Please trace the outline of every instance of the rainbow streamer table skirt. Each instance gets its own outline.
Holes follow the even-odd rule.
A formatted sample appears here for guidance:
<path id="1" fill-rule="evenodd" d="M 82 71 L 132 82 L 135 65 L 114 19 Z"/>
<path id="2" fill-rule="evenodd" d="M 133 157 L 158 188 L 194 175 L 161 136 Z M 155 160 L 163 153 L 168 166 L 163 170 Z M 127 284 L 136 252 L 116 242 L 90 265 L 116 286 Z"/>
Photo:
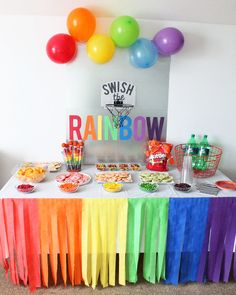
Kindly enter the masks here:
<path id="1" fill-rule="evenodd" d="M 236 280 L 236 261 L 233 255 L 236 231 L 236 198 L 230 197 L 223 198 L 107 198 L 73 199 L 0 199 L 0 261 L 14 284 L 22 283 L 29 286 L 31 292 L 40 286 L 48 286 L 50 270 L 55 286 L 57 283 L 58 269 L 65 285 L 77 285 L 84 284 L 95 288 L 98 283 L 104 287 L 117 284 L 124 285 L 128 282 L 136 283 L 141 251 L 143 251 L 143 277 L 152 284 L 161 281 L 167 284 L 174 284 L 190 282 L 221 281 L 228 282 L 231 269 Z"/>

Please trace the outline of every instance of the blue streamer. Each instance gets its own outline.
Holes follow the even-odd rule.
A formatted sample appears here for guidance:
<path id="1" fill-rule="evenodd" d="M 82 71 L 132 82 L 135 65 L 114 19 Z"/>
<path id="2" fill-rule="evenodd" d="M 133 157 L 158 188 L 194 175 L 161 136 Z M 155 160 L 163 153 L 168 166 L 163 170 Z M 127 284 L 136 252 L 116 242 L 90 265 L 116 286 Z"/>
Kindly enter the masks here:
<path id="1" fill-rule="evenodd" d="M 185 283 L 189 281 L 197 281 L 197 275 L 203 241 L 204 239 L 208 214 L 209 198 L 171 198 L 169 204 L 168 228 L 166 262 L 166 283 L 177 285 L 178 282 Z"/>

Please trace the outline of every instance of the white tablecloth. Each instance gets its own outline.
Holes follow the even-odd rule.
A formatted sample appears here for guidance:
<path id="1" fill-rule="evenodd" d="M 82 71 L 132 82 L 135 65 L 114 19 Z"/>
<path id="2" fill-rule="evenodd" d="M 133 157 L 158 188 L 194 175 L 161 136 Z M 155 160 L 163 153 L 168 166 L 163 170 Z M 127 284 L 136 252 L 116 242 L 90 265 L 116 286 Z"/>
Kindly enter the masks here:
<path id="1" fill-rule="evenodd" d="M 60 191 L 55 180 L 56 176 L 64 172 L 62 171 L 55 173 L 49 173 L 43 182 L 36 184 L 36 190 L 30 194 L 25 194 L 17 191 L 16 186 L 20 183 L 14 174 L 5 185 L 0 192 L 0 198 L 131 198 L 154 197 L 209 197 L 209 195 L 199 193 L 194 187 L 190 193 L 182 193 L 175 190 L 171 184 L 161 184 L 157 192 L 151 194 L 141 191 L 138 186 L 139 180 L 139 172 L 130 172 L 133 179 L 133 183 L 124 184 L 123 191 L 116 193 L 111 193 L 104 191 L 102 185 L 97 183 L 94 178 L 97 171 L 94 165 L 84 165 L 82 168 L 82 172 L 89 174 L 92 179 L 89 184 L 80 187 L 77 193 L 65 193 Z M 214 183 L 219 180 L 230 180 L 221 172 L 218 170 L 214 177 L 198 179 L 193 180 L 196 182 L 205 182 Z M 236 197 L 236 191 L 226 190 L 221 190 L 216 197 L 228 197 L 226 196 Z M 168 172 L 173 176 L 175 181 L 178 181 L 179 177 L 179 173 L 177 169 L 173 169 Z"/>

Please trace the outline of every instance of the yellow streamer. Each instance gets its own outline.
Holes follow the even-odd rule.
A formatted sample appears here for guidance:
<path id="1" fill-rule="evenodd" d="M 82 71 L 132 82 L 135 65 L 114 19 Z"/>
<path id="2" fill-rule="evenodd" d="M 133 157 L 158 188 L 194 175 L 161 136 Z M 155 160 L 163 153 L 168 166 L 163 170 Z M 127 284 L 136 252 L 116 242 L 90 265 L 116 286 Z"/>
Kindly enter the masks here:
<path id="1" fill-rule="evenodd" d="M 105 287 L 109 284 L 115 286 L 116 264 L 116 251 L 118 248 L 119 256 L 119 283 L 125 286 L 125 262 L 126 240 L 127 218 L 127 205 L 128 207 L 127 199 L 121 199 L 83 199 L 82 220 L 83 223 L 82 228 L 82 273 L 83 279 L 86 285 L 90 285 L 91 284 L 94 289 L 96 287 L 99 275 L 102 286 Z"/>

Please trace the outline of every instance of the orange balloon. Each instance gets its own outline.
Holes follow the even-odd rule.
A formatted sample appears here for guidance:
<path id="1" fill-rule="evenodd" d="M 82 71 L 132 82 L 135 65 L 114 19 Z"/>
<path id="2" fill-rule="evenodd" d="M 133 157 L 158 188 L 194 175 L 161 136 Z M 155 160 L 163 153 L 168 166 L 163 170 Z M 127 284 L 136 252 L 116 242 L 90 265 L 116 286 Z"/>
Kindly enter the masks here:
<path id="1" fill-rule="evenodd" d="M 96 25 L 96 21 L 95 17 L 88 9 L 84 8 L 76 8 L 70 13 L 67 19 L 67 27 L 69 32 L 72 37 L 79 42 L 86 42 L 93 34 L 95 30 Z"/>

